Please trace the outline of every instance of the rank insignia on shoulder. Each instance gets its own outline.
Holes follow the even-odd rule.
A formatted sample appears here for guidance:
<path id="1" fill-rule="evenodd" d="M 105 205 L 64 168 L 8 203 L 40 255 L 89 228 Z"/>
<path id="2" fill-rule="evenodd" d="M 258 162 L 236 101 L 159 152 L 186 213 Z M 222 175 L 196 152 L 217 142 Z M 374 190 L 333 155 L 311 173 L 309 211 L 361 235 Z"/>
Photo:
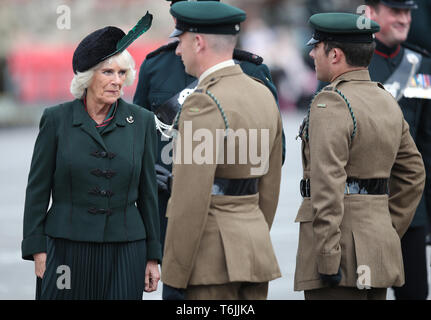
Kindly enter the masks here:
<path id="1" fill-rule="evenodd" d="M 325 86 L 324 91 L 332 91 L 333 89 L 333 87 L 326 87 Z"/>
<path id="2" fill-rule="evenodd" d="M 326 108 L 326 104 L 317 104 L 317 107 L 320 108 Z"/>

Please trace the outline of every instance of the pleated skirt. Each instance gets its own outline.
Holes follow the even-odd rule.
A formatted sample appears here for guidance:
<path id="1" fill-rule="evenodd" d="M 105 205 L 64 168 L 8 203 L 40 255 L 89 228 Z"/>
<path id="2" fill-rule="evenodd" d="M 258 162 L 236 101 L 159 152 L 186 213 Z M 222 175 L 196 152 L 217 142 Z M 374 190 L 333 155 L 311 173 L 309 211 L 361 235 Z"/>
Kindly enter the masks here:
<path id="1" fill-rule="evenodd" d="M 146 240 L 117 243 L 103 243 L 79 242 L 63 239 L 47 237 L 47 255 L 46 270 L 42 279 L 37 278 L 36 291 L 36 300 L 47 300 L 142 300 L 145 284 L 146 250 Z"/>

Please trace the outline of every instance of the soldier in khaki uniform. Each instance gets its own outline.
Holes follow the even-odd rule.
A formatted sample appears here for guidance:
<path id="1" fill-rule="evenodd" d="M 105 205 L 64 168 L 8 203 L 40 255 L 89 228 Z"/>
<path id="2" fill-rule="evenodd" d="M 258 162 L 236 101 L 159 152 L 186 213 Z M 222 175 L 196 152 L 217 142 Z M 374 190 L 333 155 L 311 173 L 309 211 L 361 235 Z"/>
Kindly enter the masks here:
<path id="1" fill-rule="evenodd" d="M 176 19 L 176 29 L 172 35 L 180 38 L 176 53 L 182 57 L 187 73 L 199 78 L 197 88 L 185 100 L 177 117 L 172 191 L 167 210 L 168 222 L 162 269 L 162 281 L 173 288 L 184 289 L 185 299 L 267 299 L 268 281 L 281 276 L 270 238 L 269 233 L 277 207 L 280 186 L 282 157 L 282 123 L 275 99 L 268 88 L 258 81 L 244 74 L 240 66 L 234 64 L 232 56 L 241 22 L 245 19 L 245 12 L 227 4 L 212 1 L 208 2 L 180 2 L 173 5 L 170 12 Z M 263 155 L 258 163 L 253 155 L 256 150 Z"/>
<path id="2" fill-rule="evenodd" d="M 373 33 L 379 30 L 378 24 L 358 15 L 340 13 L 314 14 L 309 21 L 316 31 L 309 44 L 315 46 L 309 55 L 314 59 L 318 80 L 331 83 L 319 92 L 311 103 L 309 113 L 301 127 L 302 151 L 304 174 L 301 183 L 301 193 L 304 198 L 295 221 L 300 223 L 300 230 L 295 277 L 294 289 L 298 291 L 305 290 L 305 299 L 385 299 L 387 287 L 404 285 L 404 275 L 400 239 L 409 226 L 423 191 L 425 178 L 423 161 L 409 132 L 409 128 L 395 99 L 379 83 L 371 82 L 367 67 L 374 51 Z"/>

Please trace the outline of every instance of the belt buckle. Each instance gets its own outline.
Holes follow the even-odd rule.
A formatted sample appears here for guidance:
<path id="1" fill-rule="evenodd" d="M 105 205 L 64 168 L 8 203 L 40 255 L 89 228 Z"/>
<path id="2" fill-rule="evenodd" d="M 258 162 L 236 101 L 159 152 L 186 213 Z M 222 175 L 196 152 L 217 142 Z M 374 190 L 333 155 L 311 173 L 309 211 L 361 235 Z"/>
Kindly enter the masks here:
<path id="1" fill-rule="evenodd" d="M 305 197 L 305 193 L 304 188 L 305 190 L 304 186 L 305 180 L 303 179 L 301 179 L 300 184 L 300 193 L 303 198 Z"/>
<path id="2" fill-rule="evenodd" d="M 310 197 L 310 180 L 308 179 L 302 179 L 300 182 L 300 193 L 303 198 L 308 197 Z"/>

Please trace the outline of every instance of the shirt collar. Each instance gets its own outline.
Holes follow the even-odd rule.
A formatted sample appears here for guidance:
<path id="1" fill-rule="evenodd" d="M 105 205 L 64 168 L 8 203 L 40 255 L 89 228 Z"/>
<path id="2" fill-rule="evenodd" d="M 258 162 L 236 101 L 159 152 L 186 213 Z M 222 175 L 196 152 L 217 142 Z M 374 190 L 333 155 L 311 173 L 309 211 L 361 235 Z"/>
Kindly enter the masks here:
<path id="1" fill-rule="evenodd" d="M 332 83 L 343 80 L 348 81 L 356 80 L 357 81 L 371 81 L 368 69 L 360 69 L 362 70 L 357 70 L 349 71 L 345 73 L 340 75 L 335 79 L 330 83 Z"/>
<path id="2" fill-rule="evenodd" d="M 235 62 L 232 60 L 234 59 L 230 59 L 217 64 L 211 67 L 204 72 L 199 78 L 199 83 L 201 83 L 203 79 L 204 79 L 211 74 L 221 69 L 235 65 Z"/>

